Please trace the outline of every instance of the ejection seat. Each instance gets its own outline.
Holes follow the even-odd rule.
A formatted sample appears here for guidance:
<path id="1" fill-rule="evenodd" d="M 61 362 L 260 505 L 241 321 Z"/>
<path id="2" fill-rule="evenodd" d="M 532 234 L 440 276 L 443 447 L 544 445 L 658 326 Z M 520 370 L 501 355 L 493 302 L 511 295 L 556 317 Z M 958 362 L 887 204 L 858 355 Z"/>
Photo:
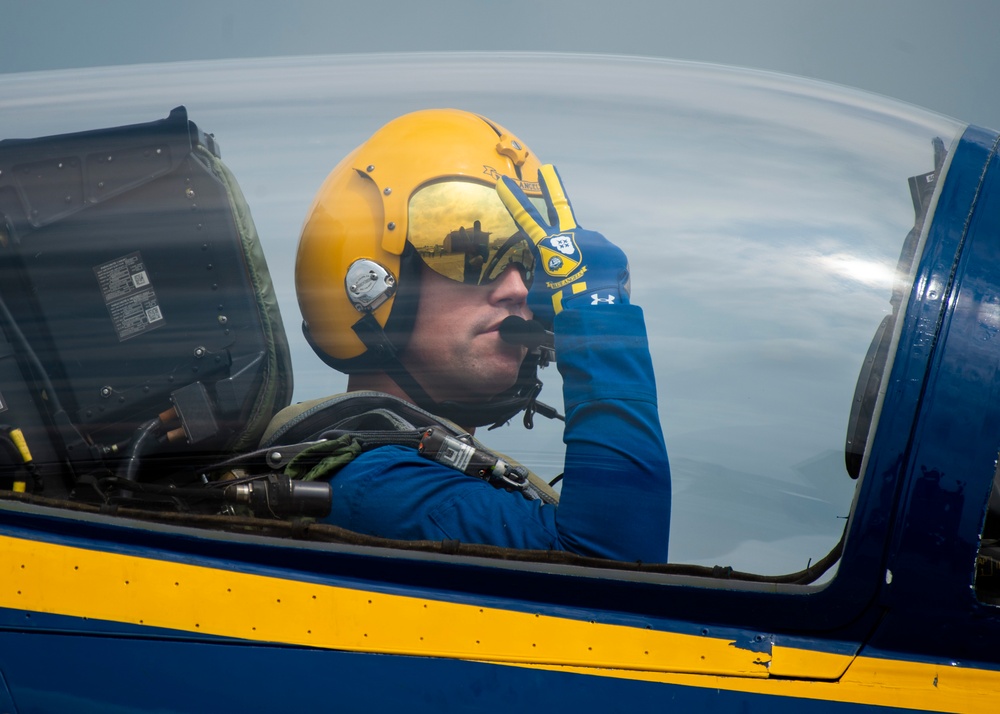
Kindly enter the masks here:
<path id="1" fill-rule="evenodd" d="M 33 139 L 11 139 L 0 142 L 0 447 L 0 488 L 84 496 L 88 484 L 110 473 L 132 479 L 158 478 L 181 462 L 191 463 L 254 446 L 274 413 L 289 403 L 292 385 L 289 351 L 272 283 L 249 209 L 234 177 L 223 163 L 214 138 L 189 121 L 184 107 L 177 107 L 164 119 L 142 124 Z"/>

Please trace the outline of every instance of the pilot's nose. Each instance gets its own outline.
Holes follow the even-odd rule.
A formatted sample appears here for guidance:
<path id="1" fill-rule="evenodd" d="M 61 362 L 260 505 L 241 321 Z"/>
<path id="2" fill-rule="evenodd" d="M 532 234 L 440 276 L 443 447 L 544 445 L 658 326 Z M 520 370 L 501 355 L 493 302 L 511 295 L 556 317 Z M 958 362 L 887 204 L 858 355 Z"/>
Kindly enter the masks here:
<path id="1" fill-rule="evenodd" d="M 525 305 L 527 300 L 528 290 L 521 273 L 517 266 L 512 264 L 507 266 L 501 274 L 495 280 L 490 283 L 490 302 L 495 304 L 508 303 L 516 306 Z"/>

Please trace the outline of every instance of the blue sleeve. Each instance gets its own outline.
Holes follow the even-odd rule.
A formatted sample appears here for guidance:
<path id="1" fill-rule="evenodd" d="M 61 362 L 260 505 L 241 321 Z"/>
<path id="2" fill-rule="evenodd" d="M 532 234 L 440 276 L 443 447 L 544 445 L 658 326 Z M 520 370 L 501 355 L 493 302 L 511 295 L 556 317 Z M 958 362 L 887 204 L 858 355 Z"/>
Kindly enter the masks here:
<path id="1" fill-rule="evenodd" d="M 564 381 L 566 462 L 559 506 L 527 500 L 419 456 L 414 450 L 396 446 L 384 447 L 363 454 L 342 469 L 332 480 L 334 507 L 328 521 L 355 531 L 401 540 L 456 540 L 518 548 L 567 550 L 581 554 L 627 561 L 666 562 L 669 531 L 670 479 L 666 451 L 659 423 L 654 379 L 641 309 L 629 304 L 592 310 L 564 310 L 556 319 L 557 364 Z"/>
<path id="2" fill-rule="evenodd" d="M 563 548 L 579 553 L 626 561 L 667 562 L 671 499 L 670 471 L 658 413 L 654 375 L 642 312 L 637 305 L 619 305 L 593 309 L 563 310 L 556 318 L 556 348 L 563 387 L 566 412 L 564 482 L 556 517 Z"/>
<path id="3" fill-rule="evenodd" d="M 541 501 L 528 501 L 519 494 L 498 490 L 486 482 L 418 455 L 414 449 L 401 446 L 386 446 L 364 453 L 341 470 L 332 480 L 334 506 L 328 521 L 354 531 L 403 540 L 453 540 L 528 549 L 560 549 L 555 522 L 555 507 L 541 505 Z"/>

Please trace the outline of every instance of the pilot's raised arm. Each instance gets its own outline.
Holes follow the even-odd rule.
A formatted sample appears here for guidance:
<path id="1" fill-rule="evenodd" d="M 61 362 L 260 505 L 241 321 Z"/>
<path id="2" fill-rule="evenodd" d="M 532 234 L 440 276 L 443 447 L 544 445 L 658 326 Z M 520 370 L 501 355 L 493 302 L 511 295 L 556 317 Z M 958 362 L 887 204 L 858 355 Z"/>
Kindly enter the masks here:
<path id="1" fill-rule="evenodd" d="M 332 474 L 333 508 L 327 522 L 370 535 L 409 540 L 449 540 L 530 549 L 555 549 L 626 561 L 663 562 L 667 559 L 671 492 L 667 456 L 658 416 L 654 379 L 641 309 L 629 302 L 629 269 L 624 253 L 600 234 L 579 228 L 555 168 L 541 165 L 523 143 L 500 126 L 484 117 L 456 110 L 428 110 L 406 115 L 387 124 L 335 168 L 320 190 L 304 228 L 297 259 L 296 284 L 307 339 L 324 361 L 349 374 L 348 395 L 337 399 L 336 425 L 348 429 L 391 423 L 403 433 L 411 426 L 447 437 L 419 449 L 401 440 L 365 449 Z M 455 430 L 502 422 L 535 404 L 539 352 L 503 340 L 500 325 L 510 316 L 536 320 L 554 332 L 558 368 L 563 378 L 566 456 L 562 493 L 558 501 L 524 478 L 520 469 L 482 468 L 497 458 Z M 482 270 L 470 269 L 469 254 L 482 257 Z"/>

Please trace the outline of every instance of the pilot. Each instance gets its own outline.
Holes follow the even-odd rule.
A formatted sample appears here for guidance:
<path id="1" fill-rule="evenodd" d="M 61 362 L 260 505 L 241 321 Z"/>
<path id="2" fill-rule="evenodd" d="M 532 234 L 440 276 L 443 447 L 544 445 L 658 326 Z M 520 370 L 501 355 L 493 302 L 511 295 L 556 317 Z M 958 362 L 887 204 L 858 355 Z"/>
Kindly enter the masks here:
<path id="1" fill-rule="evenodd" d="M 666 562 L 671 495 L 667 456 L 659 420 L 653 373 L 641 308 L 630 302 L 628 265 L 624 253 L 601 235 L 578 226 L 557 171 L 541 164 L 524 143 L 491 119 L 450 109 L 419 111 L 391 121 L 337 165 L 320 188 L 303 228 L 296 261 L 296 287 L 306 338 L 323 361 L 348 374 L 348 400 L 378 394 L 418 408 L 428 424 L 456 425 L 471 434 L 475 427 L 505 422 L 525 409 L 537 409 L 539 342 L 500 334 L 505 318 L 535 319 L 526 335 L 554 334 L 554 352 L 563 382 L 566 450 L 562 491 L 558 501 L 538 489 L 512 489 L 510 480 L 481 479 L 403 443 L 363 451 L 332 476 L 333 510 L 327 521 L 359 533 L 404 540 L 450 540 L 525 549 L 558 550 L 625 561 Z"/>

